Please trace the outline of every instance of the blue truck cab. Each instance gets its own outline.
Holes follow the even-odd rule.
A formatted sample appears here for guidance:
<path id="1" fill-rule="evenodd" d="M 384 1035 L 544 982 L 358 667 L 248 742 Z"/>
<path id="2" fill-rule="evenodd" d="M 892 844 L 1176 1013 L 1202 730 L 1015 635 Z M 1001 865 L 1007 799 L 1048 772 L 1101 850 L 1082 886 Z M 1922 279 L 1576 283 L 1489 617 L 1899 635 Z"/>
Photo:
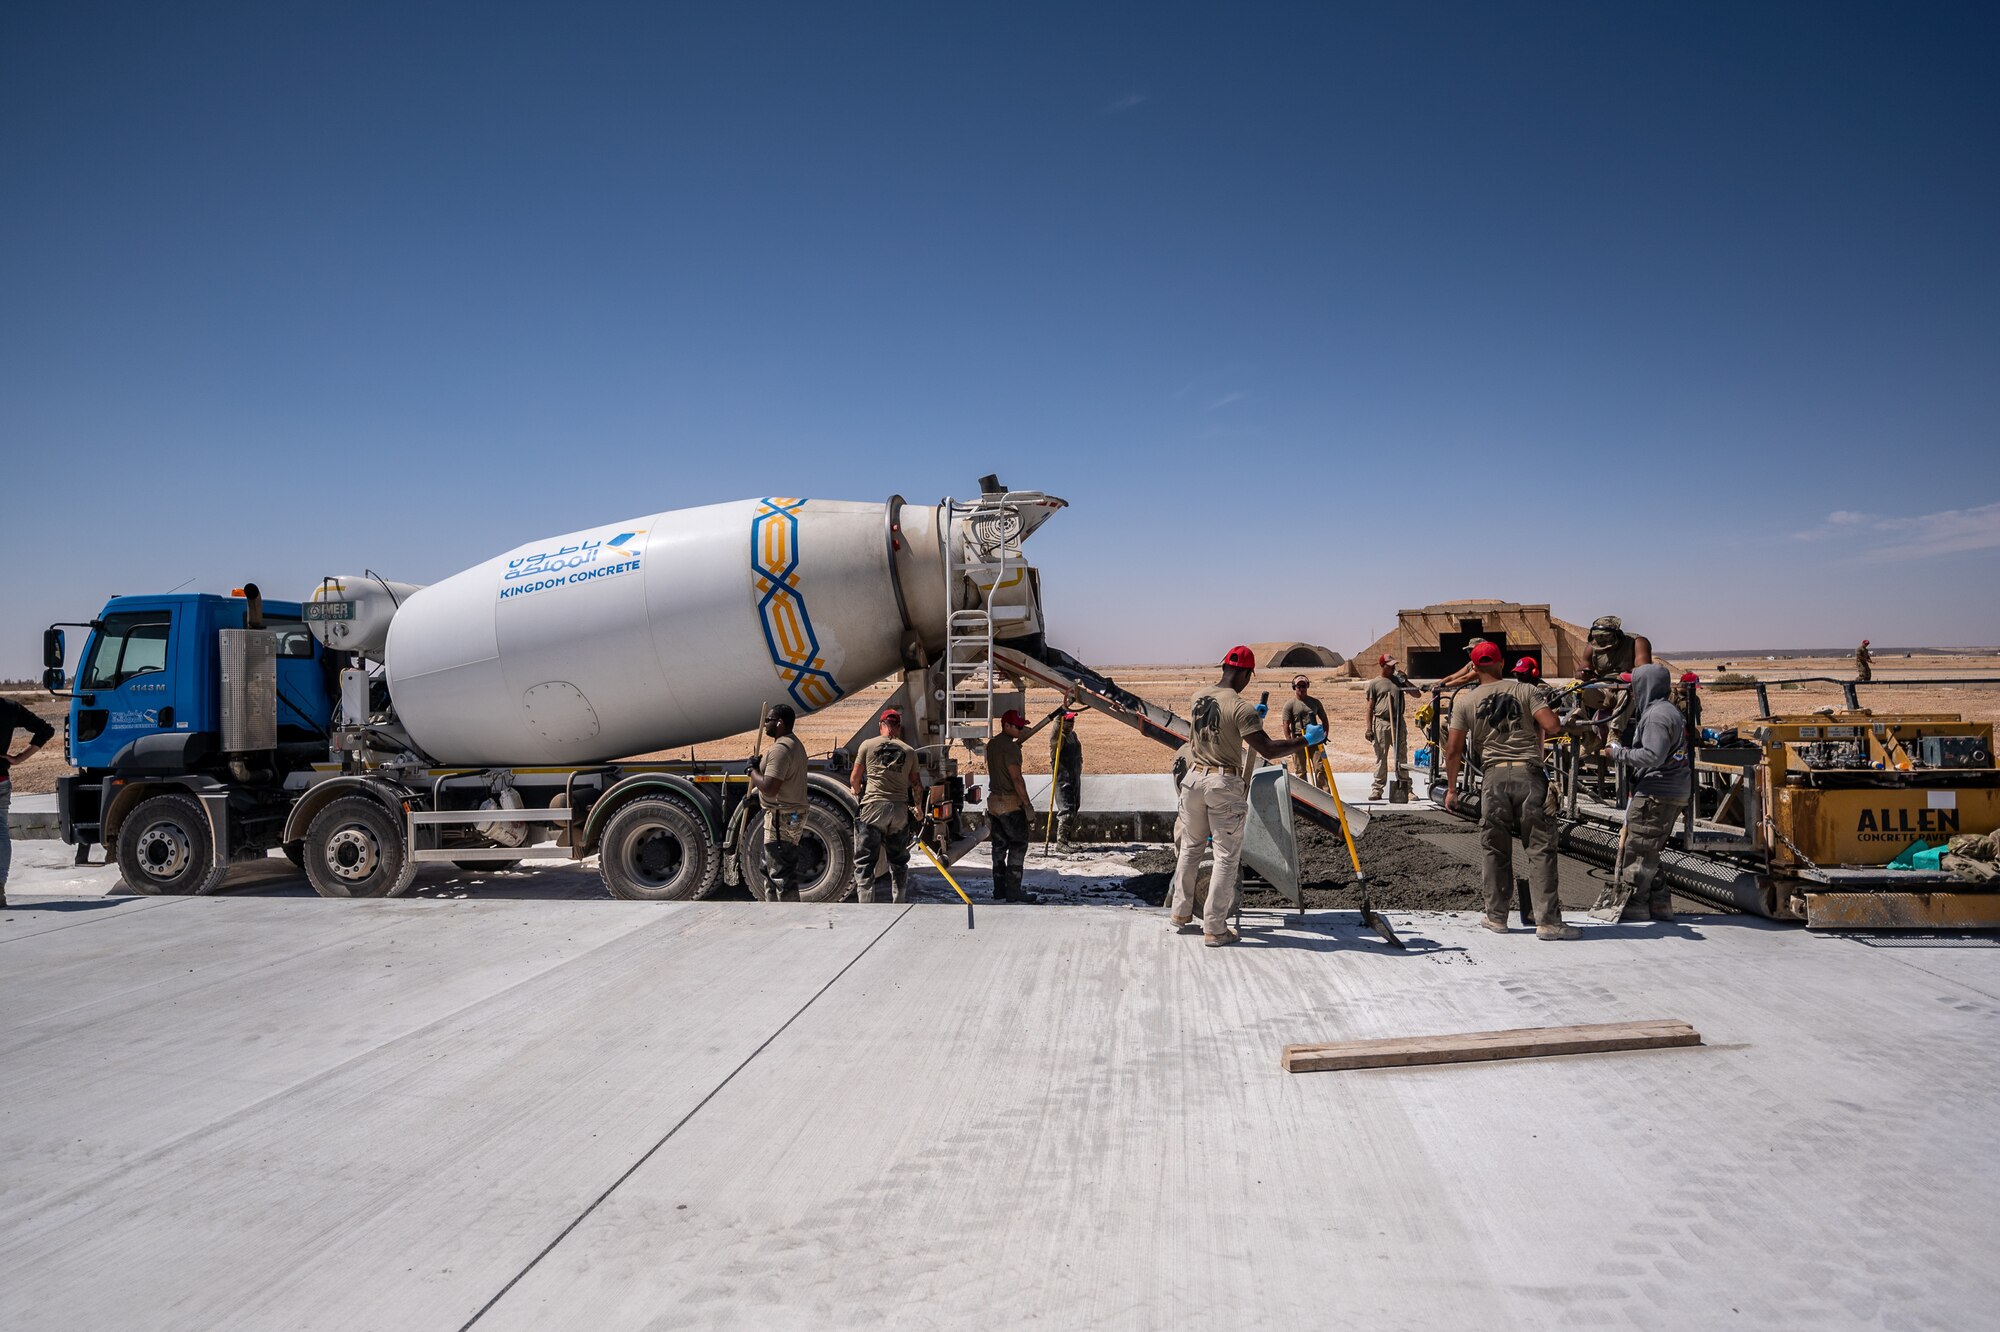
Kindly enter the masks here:
<path id="1" fill-rule="evenodd" d="M 297 602 L 257 601 L 253 587 L 247 595 L 183 594 L 114 597 L 89 624 L 52 626 L 45 637 L 47 684 L 71 692 L 65 749 L 77 774 L 59 780 L 58 803 L 64 840 L 78 846 L 80 855 L 100 841 L 119 859 L 128 883 L 144 892 L 202 892 L 219 880 L 231 859 L 263 854 L 277 844 L 287 800 L 282 788 L 286 775 L 326 759 L 339 665 L 310 633 Z M 220 631 L 246 628 L 261 604 L 262 626 L 275 640 L 276 746 L 250 754 L 229 754 L 223 747 L 223 666 Z M 68 645 L 64 630 L 88 629 L 73 676 L 63 674 Z"/>

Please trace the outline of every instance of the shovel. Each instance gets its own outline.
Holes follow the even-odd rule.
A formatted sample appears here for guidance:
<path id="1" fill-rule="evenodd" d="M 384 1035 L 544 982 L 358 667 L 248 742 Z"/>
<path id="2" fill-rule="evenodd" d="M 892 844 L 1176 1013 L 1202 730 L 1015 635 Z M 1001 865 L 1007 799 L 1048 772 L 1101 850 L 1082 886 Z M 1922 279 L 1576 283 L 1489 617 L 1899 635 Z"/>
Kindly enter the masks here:
<path id="1" fill-rule="evenodd" d="M 1400 950 L 1406 950 L 1407 946 L 1400 938 L 1386 918 L 1372 908 L 1369 900 L 1366 875 L 1362 870 L 1346 813 L 1325 748 L 1321 746 L 1317 755 L 1320 768 L 1326 779 L 1327 789 L 1334 799 L 1344 841 L 1355 873 L 1360 915 L 1363 922 L 1374 930 L 1390 945 Z"/>

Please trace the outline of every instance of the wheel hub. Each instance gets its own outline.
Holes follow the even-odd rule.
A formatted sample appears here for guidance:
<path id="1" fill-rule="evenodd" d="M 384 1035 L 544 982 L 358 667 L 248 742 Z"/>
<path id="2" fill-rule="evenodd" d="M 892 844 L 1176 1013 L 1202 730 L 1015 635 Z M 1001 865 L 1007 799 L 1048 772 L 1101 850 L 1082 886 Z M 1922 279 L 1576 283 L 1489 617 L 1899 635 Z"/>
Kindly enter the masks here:
<path id="1" fill-rule="evenodd" d="M 668 883 L 679 873 L 684 853 L 679 838 L 662 828 L 649 828 L 641 831 L 630 843 L 629 863 L 636 877 L 655 887 Z"/>
<path id="2" fill-rule="evenodd" d="M 371 831 L 358 825 L 349 825 L 338 830 L 329 840 L 326 851 L 326 861 L 330 871 L 343 881 L 356 882 L 369 878 L 376 870 L 379 863 L 379 847 Z"/>
<path id="3" fill-rule="evenodd" d="M 191 843 L 186 833 L 176 825 L 169 823 L 157 823 L 143 830 L 138 842 L 138 859 L 148 876 L 163 880 L 173 879 L 187 866 L 192 854 Z"/>

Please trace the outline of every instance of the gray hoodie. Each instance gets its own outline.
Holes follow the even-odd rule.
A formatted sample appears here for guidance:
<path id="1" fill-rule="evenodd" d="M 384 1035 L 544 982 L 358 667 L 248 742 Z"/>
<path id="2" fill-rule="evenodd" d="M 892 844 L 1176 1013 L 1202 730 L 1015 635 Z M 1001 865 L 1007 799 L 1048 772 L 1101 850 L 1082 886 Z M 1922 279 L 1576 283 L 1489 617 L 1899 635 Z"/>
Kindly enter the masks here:
<path id="1" fill-rule="evenodd" d="M 1688 795 L 1690 762 L 1685 720 L 1670 698 L 1670 676 L 1665 666 L 1651 662 L 1632 671 L 1633 714 L 1636 719 L 1626 743 L 1624 758 L 1633 775 L 1633 790 L 1645 795 L 1682 798 Z"/>

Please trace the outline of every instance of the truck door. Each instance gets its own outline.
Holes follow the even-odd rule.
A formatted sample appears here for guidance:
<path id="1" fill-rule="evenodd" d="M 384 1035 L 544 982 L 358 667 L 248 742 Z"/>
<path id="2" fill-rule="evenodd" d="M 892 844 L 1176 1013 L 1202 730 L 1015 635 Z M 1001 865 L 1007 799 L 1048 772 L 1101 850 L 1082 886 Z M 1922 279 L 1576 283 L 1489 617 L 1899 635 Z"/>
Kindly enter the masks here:
<path id="1" fill-rule="evenodd" d="M 169 606 L 152 609 L 122 609 L 105 615 L 76 681 L 72 738 L 72 760 L 79 769 L 104 769 L 124 746 L 141 736 L 163 730 L 186 729 L 187 721 L 177 717 L 173 646 L 175 612 Z"/>

